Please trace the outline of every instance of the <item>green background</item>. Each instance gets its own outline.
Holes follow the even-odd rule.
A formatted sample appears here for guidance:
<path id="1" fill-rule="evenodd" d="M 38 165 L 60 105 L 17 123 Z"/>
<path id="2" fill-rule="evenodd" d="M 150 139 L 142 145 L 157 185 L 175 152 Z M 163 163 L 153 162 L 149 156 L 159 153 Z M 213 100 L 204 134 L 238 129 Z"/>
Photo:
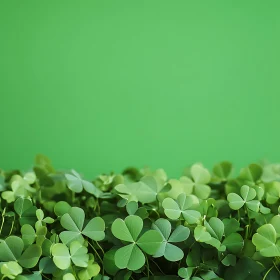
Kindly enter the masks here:
<path id="1" fill-rule="evenodd" d="M 20 0 L 0 0 L 0 118 L 1 122 L 0 147 L 0 167 L 7 169 L 19 167 L 26 170 L 31 167 L 36 153 L 43 153 L 49 156 L 56 168 L 73 168 L 91 178 L 101 172 L 119 171 L 130 165 L 141 167 L 148 165 L 153 168 L 164 167 L 171 176 L 178 176 L 186 165 L 196 162 L 202 162 L 209 167 L 220 160 L 231 159 L 237 168 L 260 159 L 279 160 L 279 123 L 280 85 L 279 71 L 280 59 L 280 1 L 263 1 L 259 0 L 243 1 L 185 1 L 141 0 L 118 1 Z"/>

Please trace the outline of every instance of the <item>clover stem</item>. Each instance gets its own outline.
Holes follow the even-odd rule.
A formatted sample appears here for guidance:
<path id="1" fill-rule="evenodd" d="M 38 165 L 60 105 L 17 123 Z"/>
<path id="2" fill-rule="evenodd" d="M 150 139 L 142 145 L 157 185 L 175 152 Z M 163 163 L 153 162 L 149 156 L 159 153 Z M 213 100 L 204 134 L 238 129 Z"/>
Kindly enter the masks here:
<path id="1" fill-rule="evenodd" d="M 246 230 L 245 235 L 245 239 L 248 239 L 249 233 L 249 225 L 247 225 L 245 226 Z"/>
<path id="2" fill-rule="evenodd" d="M 157 267 L 162 274 L 165 275 L 165 274 L 161 269 L 157 263 L 152 259 L 151 260 Z"/>
<path id="3" fill-rule="evenodd" d="M 14 225 L 15 219 L 15 215 L 11 226 L 11 228 L 8 236 L 10 236 L 12 232 Z"/>
<path id="4" fill-rule="evenodd" d="M 95 248 L 94 247 L 89 241 L 88 243 L 91 247 L 95 253 L 98 257 L 102 265 L 102 273 L 104 276 L 104 271 L 103 260 L 102 259 Z"/>
<path id="5" fill-rule="evenodd" d="M 0 233 L 1 235 L 2 231 L 5 219 L 4 216 L 6 208 L 6 206 L 3 211 L 2 218 L 2 220 L 0 229 Z"/>
<path id="6" fill-rule="evenodd" d="M 47 275 L 42 274 L 44 278 L 49 279 L 47 280 L 52 280 L 46 276 Z"/>
<path id="7" fill-rule="evenodd" d="M 150 274 L 150 272 L 153 276 L 152 270 L 151 272 L 149 265 L 149 261 L 147 255 L 145 254 L 146 261 L 147 267 L 147 276 L 149 280 Z"/>
<path id="8" fill-rule="evenodd" d="M 263 278 L 263 280 L 265 280 L 267 276 L 274 267 L 274 264 L 266 273 Z"/>
<path id="9" fill-rule="evenodd" d="M 241 218 L 240 215 L 240 210 L 238 208 L 238 222 L 239 222 Z"/>
<path id="10" fill-rule="evenodd" d="M 277 270 L 280 275 L 280 270 L 278 268 L 277 264 L 274 262 L 273 261 L 274 266 Z"/>
<path id="11" fill-rule="evenodd" d="M 100 249 L 102 251 L 103 257 L 104 255 L 105 254 L 103 249 L 97 241 L 95 241 L 97 245 Z"/>

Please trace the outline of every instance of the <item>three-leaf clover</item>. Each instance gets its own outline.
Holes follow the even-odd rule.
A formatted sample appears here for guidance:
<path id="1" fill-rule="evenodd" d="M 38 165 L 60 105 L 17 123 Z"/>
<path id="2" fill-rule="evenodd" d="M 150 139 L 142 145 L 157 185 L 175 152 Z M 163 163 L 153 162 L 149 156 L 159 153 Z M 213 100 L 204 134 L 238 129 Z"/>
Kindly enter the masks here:
<path id="1" fill-rule="evenodd" d="M 0 240 L 0 262 L 3 261 L 3 262 L 16 261 L 23 267 L 26 268 L 31 268 L 35 266 L 39 260 L 40 257 L 42 253 L 42 250 L 40 246 L 35 244 L 28 246 L 24 251 L 24 243 L 22 239 L 16 236 L 9 236 L 4 240 Z"/>
<path id="2" fill-rule="evenodd" d="M 157 195 L 157 185 L 155 179 L 152 177 L 148 177 L 148 180 L 144 181 L 142 180 L 138 182 L 134 182 L 129 184 L 120 184 L 116 186 L 115 187 L 115 188 L 119 193 L 120 196 L 124 198 L 130 202 L 131 201 L 140 202 L 144 204 L 147 203 L 151 203 L 155 201 L 156 201 Z"/>
<path id="3" fill-rule="evenodd" d="M 235 193 L 229 193 L 227 197 L 228 202 L 229 200 L 229 205 L 231 209 L 235 210 L 239 210 L 245 204 L 247 208 L 255 212 L 258 212 L 259 210 L 260 202 L 257 200 L 253 200 L 256 196 L 256 190 L 246 185 L 243 185 L 240 190 L 240 192 L 241 196 Z"/>
<path id="4" fill-rule="evenodd" d="M 270 224 L 266 224 L 262 226 L 261 226 L 253 236 L 252 241 L 258 251 L 260 251 L 260 254 L 265 257 L 273 257 L 280 256 L 280 240 L 277 240 L 277 236 L 275 228 Z"/>
<path id="5" fill-rule="evenodd" d="M 201 217 L 201 213 L 195 210 L 189 209 L 195 206 L 197 206 L 199 202 L 197 198 L 196 197 L 192 195 L 188 196 L 184 193 L 183 193 L 178 196 L 178 197 L 176 201 L 174 199 L 170 198 L 169 197 L 164 199 L 162 203 L 162 207 L 164 208 L 164 212 L 167 217 L 173 220 L 175 220 L 179 219 L 182 215 L 185 220 L 186 221 L 190 224 L 194 224 L 199 222 L 199 220 Z"/>
<path id="6" fill-rule="evenodd" d="M 101 197 L 103 193 L 100 189 L 99 189 L 92 183 L 88 181 L 82 179 L 80 175 L 74 170 L 71 170 L 72 174 L 65 174 L 66 179 L 68 188 L 74 192 L 77 193 L 79 193 L 83 191 L 83 189 L 87 192 L 94 195 L 96 197 Z"/>
<path id="7" fill-rule="evenodd" d="M 120 248 L 116 252 L 114 257 L 116 266 L 122 269 L 126 268 L 130 270 L 135 270 L 139 269 L 144 265 L 145 261 L 145 256 L 142 251 L 148 254 L 153 255 L 157 252 L 163 241 L 162 235 L 158 231 L 154 230 L 149 230 L 147 231 L 139 237 L 140 234 L 143 228 L 143 220 L 139 216 L 131 215 L 123 220 L 119 218 L 114 221 L 111 228 L 113 235 L 117 238 L 130 244 Z"/>
<path id="8" fill-rule="evenodd" d="M 171 224 L 168 220 L 160 218 L 153 223 L 152 228 L 160 232 L 163 238 L 163 242 L 161 243 L 160 247 L 153 257 L 155 257 L 155 258 L 164 256 L 167 260 L 172 261 L 177 261 L 181 260 L 184 256 L 182 249 L 170 243 L 175 243 L 185 241 L 189 236 L 190 232 L 189 228 L 180 225 L 171 233 Z"/>
<path id="9" fill-rule="evenodd" d="M 209 171 L 201 165 L 199 164 L 195 164 L 191 166 L 190 172 L 194 182 L 193 189 L 193 191 L 196 196 L 201 199 L 205 199 L 208 198 L 211 192 L 211 188 L 207 185 L 210 181 L 211 179 L 211 175 Z"/>
<path id="10" fill-rule="evenodd" d="M 70 267 L 72 261 L 76 266 L 81 267 L 87 267 L 89 258 L 89 256 L 87 253 L 87 248 L 77 241 L 73 241 L 70 245 L 70 246 L 69 250 L 68 248 L 65 244 L 59 243 L 53 245 L 52 248 L 53 261 L 58 268 L 64 270 Z M 70 248 L 70 253 L 69 251 Z"/>
<path id="11" fill-rule="evenodd" d="M 86 236 L 95 241 L 99 241 L 104 239 L 105 235 L 104 230 L 105 232 L 105 224 L 104 220 L 100 217 L 96 217 L 91 219 L 84 228 L 85 213 L 84 210 L 78 207 L 72 207 L 69 212 L 64 214 L 61 218 L 60 222 L 63 228 L 67 230 L 60 233 L 59 236 L 62 242 L 66 245 L 77 239 L 82 244 L 84 240 L 83 236 Z"/>

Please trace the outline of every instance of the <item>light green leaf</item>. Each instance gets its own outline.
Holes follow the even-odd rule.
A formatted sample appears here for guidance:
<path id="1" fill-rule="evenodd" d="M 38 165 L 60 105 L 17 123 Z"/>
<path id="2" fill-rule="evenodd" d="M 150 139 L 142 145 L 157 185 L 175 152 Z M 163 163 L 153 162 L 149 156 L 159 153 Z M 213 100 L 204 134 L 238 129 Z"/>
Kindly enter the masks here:
<path id="1" fill-rule="evenodd" d="M 181 215 L 181 211 L 176 201 L 171 198 L 165 198 L 162 203 L 162 207 L 164 208 L 164 212 L 167 217 L 173 220 L 174 220 L 178 219 Z"/>
<path id="2" fill-rule="evenodd" d="M 229 176 L 231 172 L 232 168 L 232 164 L 230 162 L 224 161 L 214 166 L 213 171 L 214 175 L 219 178 L 223 180 L 226 180 Z"/>
<path id="3" fill-rule="evenodd" d="M 64 215 L 65 213 L 69 213 L 68 212 L 71 208 L 71 207 L 67 202 L 63 201 L 60 201 L 56 203 L 54 208 L 54 212 L 56 215 L 56 216 L 60 217 Z"/>
<path id="4" fill-rule="evenodd" d="M 194 232 L 194 236 L 196 241 L 201 242 L 205 242 L 211 240 L 211 236 L 210 233 L 208 233 L 205 227 L 200 225 L 199 225 L 195 228 Z"/>
<path id="5" fill-rule="evenodd" d="M 137 245 L 133 244 L 132 244 L 125 246 L 117 250 L 115 254 L 115 265 L 121 269 L 125 269 L 126 268 L 133 271 L 133 270 L 137 270 L 141 268 L 145 263 L 145 257 Z"/>
<path id="6" fill-rule="evenodd" d="M 276 232 L 274 227 L 270 224 L 266 224 L 257 229 L 257 233 L 254 234 L 252 240 L 253 243 L 256 247 L 257 251 L 260 251 L 260 254 L 265 257 L 271 257 L 280 256 L 280 249 L 278 245 L 276 245 Z"/>
<path id="7" fill-rule="evenodd" d="M 135 182 L 128 185 L 122 184 L 117 185 L 115 188 L 120 194 L 122 197 L 128 199 L 128 201 L 134 201 L 138 202 L 138 201 L 144 204 L 147 203 L 151 203 L 155 201 L 156 201 L 157 194 L 157 190 L 152 186 L 145 183 L 141 181 L 137 182 Z"/>
<path id="8" fill-rule="evenodd" d="M 245 202 L 238 194 L 234 193 L 229 193 L 227 196 L 227 200 L 229 201 L 229 205 L 231 209 L 235 210 L 239 210 L 245 203 Z"/>
<path id="9" fill-rule="evenodd" d="M 61 232 L 59 236 L 64 244 L 68 244 L 76 240 L 82 243 L 84 239 L 82 235 L 84 235 L 96 241 L 102 240 L 105 236 L 104 232 L 105 228 L 105 224 L 103 219 L 99 217 L 96 217 L 90 220 L 83 231 L 83 227 L 85 216 L 83 209 L 76 207 L 72 207 L 69 211 L 62 216 L 60 221 L 61 225 L 68 231 Z"/>
<path id="10" fill-rule="evenodd" d="M 150 231 L 146 231 L 138 240 L 136 244 L 145 252 L 148 254 L 152 255 L 155 254 L 163 241 L 162 235 L 157 231 L 155 230 L 148 230 Z"/>
<path id="11" fill-rule="evenodd" d="M 224 225 L 222 221 L 219 218 L 213 217 L 211 219 L 210 217 L 209 224 L 206 220 L 204 223 L 204 225 L 209 233 L 211 234 L 211 236 L 219 240 L 221 240 L 223 236 L 224 232 Z"/>
<path id="12" fill-rule="evenodd" d="M 253 200 L 256 196 L 256 191 L 252 188 L 246 185 L 243 185 L 241 188 L 240 192 L 242 197 L 244 201 L 249 201 Z"/>
<path id="13" fill-rule="evenodd" d="M 89 259 L 89 255 L 87 253 L 87 248 L 85 247 L 77 241 L 73 241 L 70 245 L 70 251 L 71 259 L 76 266 L 83 267 L 87 267 Z"/>
<path id="14" fill-rule="evenodd" d="M 0 240 L 0 261 L 5 261 L 3 262 L 12 261 L 17 261 L 20 257 L 24 248 L 24 243 L 21 238 L 20 238 L 16 236 L 11 236 L 9 237 L 8 237 L 4 240 Z"/>
<path id="15" fill-rule="evenodd" d="M 176 227 L 170 236 L 168 240 L 170 242 L 182 242 L 189 238 L 190 232 L 189 228 L 181 225 L 180 225 Z"/>
<path id="16" fill-rule="evenodd" d="M 263 173 L 261 166 L 260 166 L 256 164 L 251 164 L 247 167 L 242 169 L 240 173 L 239 178 L 241 178 L 243 180 L 251 182 L 255 182 L 260 179 L 261 175 L 262 177 L 262 171 Z"/>
<path id="17" fill-rule="evenodd" d="M 138 216 L 131 215 L 125 218 L 125 220 L 119 219 L 119 218 L 114 221 L 112 225 L 112 232 L 114 236 L 121 240 L 131 242 L 135 242 L 137 239 L 143 227 L 143 220 Z"/>
<path id="18" fill-rule="evenodd" d="M 82 232 L 82 234 L 90 238 L 95 241 L 100 241 L 104 239 L 105 237 L 105 232 L 104 234 L 105 228 L 105 224 L 104 220 L 100 217 L 96 217 L 92 219 L 91 219 Z"/>
<path id="19" fill-rule="evenodd" d="M 57 243 L 59 244 L 55 244 L 52 246 L 52 250 L 53 260 L 56 266 L 60 269 L 64 270 L 70 267 L 71 261 L 71 257 L 68 249 L 66 245 L 65 244 Z"/>
<path id="20" fill-rule="evenodd" d="M 271 219 L 269 223 L 273 226 L 276 232 L 276 237 L 279 238 L 280 236 L 280 215 L 278 215 L 280 214 L 276 215 Z"/>
<path id="21" fill-rule="evenodd" d="M 8 261 L 10 262 L 3 263 L 1 266 L 1 274 L 5 275 L 6 276 L 10 279 L 15 279 L 16 276 L 21 274 L 22 272 L 22 267 L 15 261 Z"/>
<path id="22" fill-rule="evenodd" d="M 184 254 L 182 250 L 178 247 L 173 245 L 174 244 L 167 243 L 166 246 L 164 254 L 165 259 L 167 259 L 169 261 L 173 262 L 181 260 L 184 256 Z"/>

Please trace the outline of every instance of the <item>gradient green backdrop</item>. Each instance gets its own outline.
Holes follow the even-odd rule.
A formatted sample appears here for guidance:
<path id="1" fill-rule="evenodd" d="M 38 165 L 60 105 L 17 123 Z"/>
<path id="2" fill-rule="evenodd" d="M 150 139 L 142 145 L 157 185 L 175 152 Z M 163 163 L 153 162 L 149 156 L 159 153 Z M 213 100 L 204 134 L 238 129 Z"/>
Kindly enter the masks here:
<path id="1" fill-rule="evenodd" d="M 113 170 L 120 171 L 127 165 L 163 167 L 173 176 L 178 175 L 186 165 L 199 161 L 209 167 L 222 159 L 232 160 L 237 167 L 264 158 L 274 161 L 280 160 L 279 150 L 280 66 L 280 1 L 246 0 L 238 1 L 136 0 L 92 1 L 47 0 L 0 0 L 0 118 L 1 122 L 0 147 L 0 166 L 5 169 L 18 167 L 26 170 L 31 167 L 35 154 L 39 152 L 49 156 L 57 168 L 74 168 L 90 177 Z"/>

